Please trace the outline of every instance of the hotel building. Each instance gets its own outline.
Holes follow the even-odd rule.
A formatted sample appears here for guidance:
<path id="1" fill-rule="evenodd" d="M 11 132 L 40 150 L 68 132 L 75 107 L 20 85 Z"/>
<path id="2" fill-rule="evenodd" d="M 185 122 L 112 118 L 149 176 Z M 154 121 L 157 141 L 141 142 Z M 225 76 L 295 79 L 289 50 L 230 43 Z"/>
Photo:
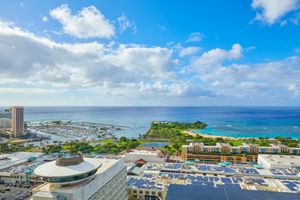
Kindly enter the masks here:
<path id="1" fill-rule="evenodd" d="M 240 146 L 232 146 L 227 143 L 218 143 L 214 146 L 207 146 L 202 143 L 191 143 L 188 145 L 182 145 L 182 156 L 183 160 L 194 160 L 196 159 L 203 162 L 214 163 L 222 162 L 226 161 L 236 163 L 257 162 L 257 154 L 261 153 L 262 155 L 267 153 L 272 154 L 277 154 L 281 153 L 299 155 L 300 153 L 300 148 L 291 148 L 284 145 L 276 145 L 272 144 L 269 146 L 265 146 L 261 147 L 255 144 L 246 144 L 244 143 Z"/>
<path id="2" fill-rule="evenodd" d="M 12 131 L 15 137 L 21 136 L 25 134 L 24 129 L 24 107 L 13 107 L 11 108 L 12 118 Z"/>
<path id="3" fill-rule="evenodd" d="M 77 155 L 66 155 L 57 159 L 56 161 L 49 162 L 36 168 L 34 172 L 36 175 L 41 177 L 46 183 L 33 189 L 33 193 L 32 200 L 127 200 L 126 177 L 126 167 L 123 159 L 118 160 L 114 159 L 84 158 L 79 154 Z"/>
<path id="4" fill-rule="evenodd" d="M 0 111 L 0 129 L 10 129 L 11 127 L 11 114 L 10 110 L 7 109 L 3 111 Z"/>

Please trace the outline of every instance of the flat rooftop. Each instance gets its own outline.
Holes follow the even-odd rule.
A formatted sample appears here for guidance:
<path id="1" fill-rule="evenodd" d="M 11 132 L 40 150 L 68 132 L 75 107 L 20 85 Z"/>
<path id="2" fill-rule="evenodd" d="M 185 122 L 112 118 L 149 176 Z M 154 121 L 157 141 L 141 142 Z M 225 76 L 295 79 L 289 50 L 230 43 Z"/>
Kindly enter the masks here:
<path id="1" fill-rule="evenodd" d="M 228 187 L 227 188 L 223 187 L 217 188 L 213 187 L 209 187 L 205 185 L 176 185 L 170 184 L 167 195 L 166 200 L 187 200 L 185 199 L 194 200 L 204 199 L 209 200 L 266 200 L 268 199 L 273 200 L 281 200 L 298 199 L 300 198 L 300 194 L 294 193 L 271 192 L 251 190 L 243 190 L 238 188 Z"/>
<path id="2" fill-rule="evenodd" d="M 288 155 L 284 155 L 266 154 L 260 154 L 258 155 L 267 161 L 272 164 L 288 165 L 295 166 L 300 166 L 300 156 Z"/>
<path id="3" fill-rule="evenodd" d="M 8 154 L 4 154 L 0 155 L 0 170 L 8 168 L 28 161 L 28 159 L 33 158 L 31 157 L 36 157 L 36 158 L 41 156 L 43 154 L 41 153 L 23 152 L 15 152 L 17 153 Z"/>
<path id="4" fill-rule="evenodd" d="M 133 155 L 153 155 L 157 156 L 157 154 L 161 151 L 157 150 L 152 151 L 142 150 L 132 150 L 134 151 L 128 153 L 126 154 Z"/>

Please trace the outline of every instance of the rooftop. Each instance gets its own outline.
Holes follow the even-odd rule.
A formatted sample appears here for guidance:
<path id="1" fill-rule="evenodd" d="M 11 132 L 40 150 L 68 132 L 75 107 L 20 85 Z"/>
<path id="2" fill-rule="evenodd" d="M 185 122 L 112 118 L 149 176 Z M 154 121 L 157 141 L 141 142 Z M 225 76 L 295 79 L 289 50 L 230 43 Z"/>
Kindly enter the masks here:
<path id="1" fill-rule="evenodd" d="M 300 194 L 292 193 L 267 192 L 266 191 L 244 190 L 237 187 L 211 187 L 207 185 L 170 185 L 167 195 L 167 200 L 183 200 L 187 199 L 191 200 L 206 199 L 231 200 L 253 200 L 251 199 L 260 200 L 270 199 L 275 200 L 280 200 L 299 199 Z"/>
<path id="2" fill-rule="evenodd" d="M 300 166 L 300 156 L 281 155 L 267 154 L 259 154 L 259 156 L 263 158 L 269 162 L 269 163 L 274 164 L 278 164 L 291 165 Z"/>
<path id="3" fill-rule="evenodd" d="M 85 173 L 96 169 L 100 167 L 102 163 L 100 159 L 89 158 L 75 157 L 61 157 L 63 158 L 59 158 L 55 161 L 49 162 L 42 165 L 36 168 L 34 172 L 36 175 L 44 177 L 60 177 L 73 176 Z"/>
<path id="4" fill-rule="evenodd" d="M 86 179 L 84 181 L 69 185 L 65 185 L 62 187 L 51 184 L 50 183 L 46 183 L 34 189 L 37 191 L 49 192 L 68 193 L 72 193 L 77 190 L 90 183 L 94 179 Z M 99 175 L 107 171 L 107 170 L 118 162 L 119 162 L 122 160 L 101 158 L 102 159 L 95 159 L 93 160 L 98 160 L 98 164 L 99 162 L 102 164 L 100 168 L 99 167 L 95 175 Z M 91 159 L 85 158 L 84 158 L 85 161 Z"/>
<path id="5" fill-rule="evenodd" d="M 22 163 L 24 163 L 28 161 L 28 159 L 35 157 L 39 157 L 43 154 L 40 153 L 24 152 L 15 152 L 17 153 L 7 154 L 0 155 L 0 170 L 1 170 L 12 167 L 13 166 L 18 165 Z"/>

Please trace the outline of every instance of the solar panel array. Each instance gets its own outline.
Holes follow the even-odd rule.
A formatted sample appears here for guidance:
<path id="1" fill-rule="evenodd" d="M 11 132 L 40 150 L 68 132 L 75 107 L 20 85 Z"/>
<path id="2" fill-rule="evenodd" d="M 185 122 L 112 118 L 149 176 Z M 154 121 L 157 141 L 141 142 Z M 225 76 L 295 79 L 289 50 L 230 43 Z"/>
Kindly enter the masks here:
<path id="1" fill-rule="evenodd" d="M 283 175 L 289 176 L 293 176 L 297 175 L 297 172 L 293 172 L 288 169 L 270 169 L 270 170 L 274 175 L 278 175 L 285 176 Z"/>
<path id="2" fill-rule="evenodd" d="M 127 181 L 127 187 L 132 188 L 149 189 L 154 189 L 161 190 L 163 187 L 163 185 L 155 182 L 156 181 L 144 178 L 129 178 Z"/>
<path id="3" fill-rule="evenodd" d="M 215 171 L 219 172 L 232 173 L 236 173 L 236 170 L 232 168 L 227 167 L 223 167 L 208 165 L 197 165 L 196 168 L 201 171 Z"/>
<path id="4" fill-rule="evenodd" d="M 256 169 L 250 168 L 243 168 L 243 172 L 247 174 L 259 174 L 259 173 Z"/>
<path id="5" fill-rule="evenodd" d="M 287 181 L 282 181 L 283 184 L 292 191 L 298 191 L 297 188 L 299 188 L 300 190 L 300 181 L 289 181 L 285 180 Z"/>
<path id="6" fill-rule="evenodd" d="M 243 190 L 239 188 L 235 187 L 209 187 L 206 185 L 173 185 L 173 184 L 169 186 L 167 195 L 166 200 L 222 200 L 281 200 L 300 199 L 300 194 L 294 193 L 289 193 L 269 192 L 263 191 Z"/>
<path id="7" fill-rule="evenodd" d="M 174 170 L 178 170 L 182 169 L 183 165 L 182 163 L 173 163 L 171 164 L 166 164 L 162 167 L 165 169 Z"/>

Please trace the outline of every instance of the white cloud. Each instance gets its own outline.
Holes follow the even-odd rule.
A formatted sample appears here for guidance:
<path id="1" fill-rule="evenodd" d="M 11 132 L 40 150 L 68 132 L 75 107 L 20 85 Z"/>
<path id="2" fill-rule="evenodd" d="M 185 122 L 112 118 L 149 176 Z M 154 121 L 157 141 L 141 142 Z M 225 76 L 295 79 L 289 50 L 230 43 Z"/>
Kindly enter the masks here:
<path id="1" fill-rule="evenodd" d="M 190 46 L 190 47 L 183 48 L 179 53 L 179 56 L 182 57 L 193 55 L 200 51 L 202 49 L 199 47 Z"/>
<path id="2" fill-rule="evenodd" d="M 193 84 L 186 81 L 176 81 L 169 83 L 165 83 L 161 81 L 157 81 L 153 83 L 146 83 L 142 82 L 137 85 L 140 87 L 140 92 L 149 94 L 162 94 L 170 96 L 192 97 L 210 96 L 214 96 L 213 92 L 209 90 L 207 90 L 198 85 Z"/>
<path id="3" fill-rule="evenodd" d="M 273 24 L 283 17 L 288 13 L 299 8 L 299 0 L 253 0 L 251 5 L 253 9 L 257 10 L 255 20 L 263 21 L 264 22 L 268 24 Z M 287 22 L 282 22 L 285 23 Z"/>
<path id="4" fill-rule="evenodd" d="M 124 14 L 123 14 L 117 19 L 118 21 L 119 27 L 121 32 L 123 32 L 130 28 L 132 29 L 133 34 L 135 34 L 137 30 L 137 28 L 134 22 L 130 21 L 126 15 Z"/>
<path id="5" fill-rule="evenodd" d="M 43 16 L 42 19 L 43 22 L 47 22 L 48 21 L 48 17 L 47 16 Z"/>
<path id="6" fill-rule="evenodd" d="M 147 47 L 140 45 L 123 45 L 125 44 L 116 45 L 112 43 L 105 45 L 97 42 L 68 44 L 70 43 L 57 43 L 49 39 L 38 37 L 31 33 L 24 31 L 19 28 L 0 21 L 0 68 L 1 72 L 0 77 L 2 81 L 7 80 L 19 80 L 43 83 L 48 83 L 52 85 L 65 85 L 65 87 L 81 87 L 107 84 L 114 87 L 120 87 L 128 83 L 135 83 L 144 80 L 150 80 L 166 79 L 172 76 L 172 67 L 174 63 L 172 56 L 173 52 L 169 49 L 160 47 Z M 17 54 L 19 59 L 13 59 Z"/>
<path id="7" fill-rule="evenodd" d="M 191 33 L 189 36 L 187 41 L 190 42 L 197 42 L 202 41 L 202 40 L 204 36 L 202 33 L 198 32 L 193 32 L 195 33 Z"/>
<path id="8" fill-rule="evenodd" d="M 74 15 L 72 13 L 68 6 L 69 5 L 64 4 L 50 11 L 50 16 L 59 21 L 63 26 L 63 31 L 67 34 L 80 38 L 112 38 L 115 34 L 115 28 L 111 22 L 107 19 L 105 17 L 96 7 L 92 6 L 88 7 L 84 7 L 80 12 Z"/>
<path id="9" fill-rule="evenodd" d="M 27 94 L 25 95 L 32 94 L 36 95 L 45 94 L 51 94 L 60 93 L 64 91 L 62 90 L 53 89 L 37 88 L 20 88 L 4 87 L 0 87 L 0 94 L 19 94 L 17 95 L 23 94 Z"/>
<path id="10" fill-rule="evenodd" d="M 102 103 L 101 96 L 109 104 L 113 98 L 116 104 L 122 99 L 132 99 L 136 102 L 143 97 L 143 101 L 160 103 L 162 99 L 167 105 L 177 99 L 178 106 L 183 99 L 194 99 L 194 103 L 201 98 L 209 98 L 209 102 L 213 100 L 219 101 L 227 98 L 233 101 L 237 98 L 239 103 L 241 97 L 245 100 L 260 98 L 268 98 L 274 101 L 280 98 L 300 98 L 300 57 L 292 56 L 282 60 L 249 64 L 235 64 L 247 51 L 247 47 L 245 51 L 240 44 L 234 44 L 228 49 L 216 48 L 200 53 L 194 54 L 197 49 L 191 48 L 184 53 L 184 49 L 178 44 L 178 48 L 172 47 L 147 46 L 134 44 L 129 45 L 112 43 L 106 44 L 97 42 L 77 43 L 59 43 L 23 30 L 10 23 L 0 21 L 0 94 L 27 94 L 47 96 L 45 91 L 49 90 L 53 98 L 56 90 L 62 92 L 58 95 L 75 96 L 75 102 L 83 96 L 93 96 L 95 104 Z M 185 58 L 176 57 L 179 50 L 185 54 Z M 184 61 L 187 67 L 179 66 L 180 61 Z M 23 87 L 15 86 L 16 82 Z M 183 68 L 186 73 L 180 73 Z M 85 104 L 91 100 L 84 100 Z M 105 97 L 110 97 L 108 101 Z"/>
<path id="11" fill-rule="evenodd" d="M 200 57 L 196 58 L 192 63 L 192 65 L 200 68 L 208 68 L 217 66 L 223 63 L 224 61 L 229 60 L 234 60 L 238 59 L 242 57 L 242 53 L 243 49 L 240 44 L 234 44 L 230 50 L 226 50 L 218 48 L 214 49 L 208 51 L 203 53 Z"/>
<path id="12" fill-rule="evenodd" d="M 216 94 L 233 98 L 234 97 L 242 98 L 253 97 L 261 97 L 263 96 L 275 98 L 283 98 L 283 96 L 290 96 L 287 98 L 294 96 L 299 96 L 300 92 L 300 78 L 296 78 L 300 76 L 300 57 L 295 56 L 274 62 L 270 62 L 253 64 L 234 64 L 224 65 L 225 59 L 217 59 L 217 61 L 211 62 L 212 65 L 205 65 L 209 62 L 204 62 L 204 65 L 198 62 L 196 66 L 191 67 L 197 73 L 201 83 L 205 84 L 208 89 L 213 89 Z M 206 54 L 205 52 L 202 56 Z"/>

